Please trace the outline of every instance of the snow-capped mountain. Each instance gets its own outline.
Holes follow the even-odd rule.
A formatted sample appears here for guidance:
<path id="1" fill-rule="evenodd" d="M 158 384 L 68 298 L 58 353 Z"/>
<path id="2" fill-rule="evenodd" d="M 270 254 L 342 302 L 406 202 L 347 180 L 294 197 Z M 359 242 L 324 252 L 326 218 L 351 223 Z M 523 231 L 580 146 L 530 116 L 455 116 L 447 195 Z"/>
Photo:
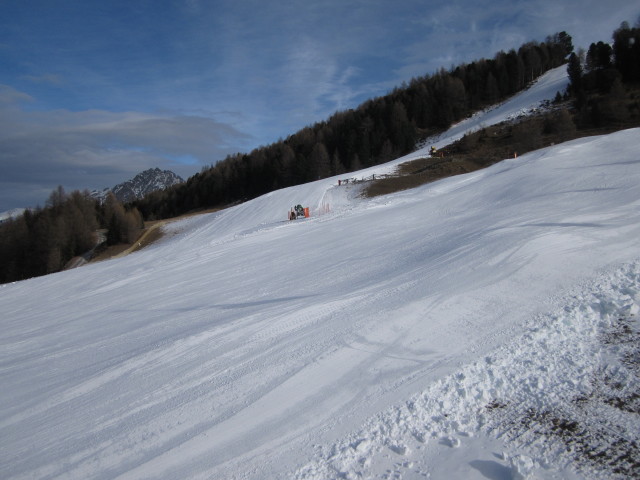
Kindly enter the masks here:
<path id="1" fill-rule="evenodd" d="M 0 223 L 1 223 L 11 218 L 15 218 L 20 216 L 24 213 L 25 209 L 23 208 L 18 208 L 0 213 Z"/>
<path id="2" fill-rule="evenodd" d="M 113 192 L 117 199 L 121 202 L 128 202 L 143 197 L 147 194 L 159 190 L 163 190 L 169 187 L 184 182 L 182 178 L 173 172 L 168 170 L 161 170 L 158 168 L 154 168 L 143 171 L 130 180 L 126 181 L 111 188 L 106 188 L 101 191 L 95 190 L 91 192 L 91 196 L 103 201 L 109 192 Z"/>
<path id="3" fill-rule="evenodd" d="M 109 192 L 113 192 L 117 199 L 121 202 L 127 202 L 144 197 L 147 194 L 158 190 L 162 190 L 185 181 L 180 176 L 169 170 L 161 170 L 158 168 L 153 168 L 144 171 L 138 174 L 133 178 L 117 185 L 111 188 L 105 188 L 102 190 L 94 190 L 90 192 L 91 197 L 103 202 L 106 198 Z M 24 213 L 25 208 L 18 208 L 3 212 L 0 212 L 0 223 L 20 216 Z"/>

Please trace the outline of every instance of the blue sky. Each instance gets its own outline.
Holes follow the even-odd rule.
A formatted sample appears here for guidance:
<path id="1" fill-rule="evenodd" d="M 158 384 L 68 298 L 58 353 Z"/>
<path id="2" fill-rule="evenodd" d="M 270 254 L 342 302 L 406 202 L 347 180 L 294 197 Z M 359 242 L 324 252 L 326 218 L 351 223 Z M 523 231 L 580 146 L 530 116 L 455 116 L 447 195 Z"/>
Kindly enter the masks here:
<path id="1" fill-rule="evenodd" d="M 565 29 L 573 38 L 575 47 L 587 47 L 593 41 L 610 41 L 612 31 L 625 20 L 633 24 L 640 14 L 640 3 L 627 0 L 594 1 L 564 0 L 435 0 L 317 0 L 266 1 L 262 0 L 0 0 L 0 212 L 11 208 L 41 205 L 58 184 L 69 190 L 110 187 L 154 166 L 173 170 L 185 178 L 235 152 L 246 152 L 278 140 L 339 110 L 355 107 L 367 99 L 382 95 L 409 79 L 516 47 L 529 40 L 544 41 L 546 36 Z"/>

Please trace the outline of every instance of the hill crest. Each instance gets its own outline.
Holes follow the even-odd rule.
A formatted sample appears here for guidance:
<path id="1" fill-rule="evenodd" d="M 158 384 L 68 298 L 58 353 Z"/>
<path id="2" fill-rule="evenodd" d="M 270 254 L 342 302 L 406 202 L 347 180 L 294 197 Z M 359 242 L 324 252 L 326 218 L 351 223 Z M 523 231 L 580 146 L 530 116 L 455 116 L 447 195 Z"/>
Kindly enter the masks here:
<path id="1" fill-rule="evenodd" d="M 139 199 L 152 192 L 165 189 L 184 182 L 182 178 L 170 170 L 162 170 L 156 167 L 148 169 L 138 174 L 133 178 L 117 185 L 111 188 L 106 188 L 100 191 L 96 190 L 91 192 L 91 196 L 103 202 L 109 192 L 112 192 L 120 202 L 125 203 Z"/>

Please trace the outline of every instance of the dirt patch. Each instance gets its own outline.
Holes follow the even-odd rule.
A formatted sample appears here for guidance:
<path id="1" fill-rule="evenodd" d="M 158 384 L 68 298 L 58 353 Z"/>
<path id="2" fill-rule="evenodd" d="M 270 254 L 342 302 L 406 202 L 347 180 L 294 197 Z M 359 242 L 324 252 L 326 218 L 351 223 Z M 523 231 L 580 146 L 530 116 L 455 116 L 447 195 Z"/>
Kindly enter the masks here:
<path id="1" fill-rule="evenodd" d="M 115 245 L 109 246 L 103 249 L 103 250 L 90 260 L 90 263 L 98 262 L 110 259 L 117 256 L 131 247 L 131 244 L 119 244 Z"/>
<path id="2" fill-rule="evenodd" d="M 575 459 L 577 464 L 585 461 L 603 474 L 603 478 L 636 478 L 640 468 L 640 446 L 637 441 L 636 432 L 630 431 L 628 425 L 637 421 L 640 410 L 640 334 L 634 317 L 621 317 L 601 335 L 602 355 L 608 360 L 592 374 L 590 391 L 575 397 L 572 401 L 575 408 L 565 409 L 560 406 L 556 408 L 541 408 L 530 407 L 518 412 L 516 405 L 514 414 L 506 415 L 503 427 L 507 438 L 520 437 L 525 430 L 531 442 L 552 443 Z M 504 405 L 495 401 L 486 406 L 488 410 L 497 413 Z"/>
<path id="3" fill-rule="evenodd" d="M 144 238 L 140 238 L 134 251 L 144 248 L 152 244 L 161 239 L 165 235 L 161 228 L 155 228 L 149 231 L 147 235 L 144 236 Z"/>
<path id="4" fill-rule="evenodd" d="M 92 263 L 122 257 L 134 252 L 142 249 L 160 240 L 165 235 L 161 227 L 169 223 L 186 218 L 203 214 L 216 212 L 224 208 L 214 208 L 201 211 L 193 212 L 169 219 L 161 220 L 145 221 L 145 229 L 141 230 L 140 234 L 134 243 L 126 244 L 121 244 L 109 246 L 101 250 L 91 261 Z"/>

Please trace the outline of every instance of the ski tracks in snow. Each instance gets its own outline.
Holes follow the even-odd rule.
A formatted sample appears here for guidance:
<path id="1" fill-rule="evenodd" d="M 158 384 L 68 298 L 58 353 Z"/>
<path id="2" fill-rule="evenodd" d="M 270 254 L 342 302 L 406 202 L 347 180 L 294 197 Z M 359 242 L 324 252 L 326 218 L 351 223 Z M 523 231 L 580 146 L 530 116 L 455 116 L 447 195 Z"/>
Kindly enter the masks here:
<path id="1" fill-rule="evenodd" d="M 332 445 L 318 446 L 315 459 L 295 472 L 297 480 L 317 480 L 329 478 L 424 478 L 451 475 L 456 478 L 563 478 L 629 478 L 636 474 L 640 465 L 636 434 L 640 429 L 640 372 L 637 361 L 640 354 L 640 323 L 637 316 L 640 303 L 640 261 L 636 261 L 612 273 L 603 275 L 596 281 L 583 285 L 554 312 L 531 319 L 526 332 L 488 355 L 443 378 L 418 395 L 369 419 L 362 428 Z M 450 448 L 460 449 L 443 464 L 438 452 Z M 493 445 L 493 450 L 477 449 L 477 437 L 482 437 L 482 445 Z"/>

